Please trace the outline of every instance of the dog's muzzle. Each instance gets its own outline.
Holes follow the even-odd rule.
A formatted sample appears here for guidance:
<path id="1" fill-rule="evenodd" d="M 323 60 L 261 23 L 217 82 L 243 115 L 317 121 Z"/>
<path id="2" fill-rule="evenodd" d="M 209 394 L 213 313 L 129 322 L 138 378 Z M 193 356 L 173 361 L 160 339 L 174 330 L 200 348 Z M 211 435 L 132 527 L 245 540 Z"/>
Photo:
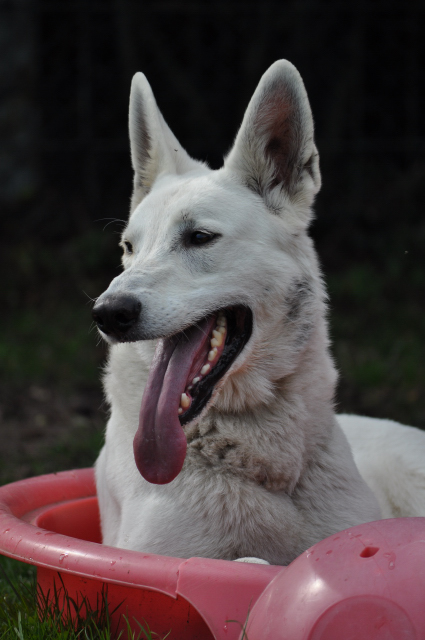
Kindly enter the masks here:
<path id="1" fill-rule="evenodd" d="M 115 338 L 118 340 L 127 338 L 131 330 L 135 326 L 139 319 L 141 311 L 141 302 L 136 298 L 127 294 L 111 294 L 104 297 L 102 295 L 95 305 L 92 311 L 92 316 L 100 331 L 107 335 Z"/>

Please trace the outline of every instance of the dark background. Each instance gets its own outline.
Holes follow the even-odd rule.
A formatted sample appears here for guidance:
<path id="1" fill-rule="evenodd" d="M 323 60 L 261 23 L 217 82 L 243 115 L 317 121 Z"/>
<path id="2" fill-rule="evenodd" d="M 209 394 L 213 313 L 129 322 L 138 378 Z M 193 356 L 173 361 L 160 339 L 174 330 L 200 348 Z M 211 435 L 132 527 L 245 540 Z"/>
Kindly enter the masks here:
<path id="1" fill-rule="evenodd" d="M 337 401 L 339 409 L 395 419 L 425 428 L 424 380 L 425 246 L 425 2 L 299 0 L 275 2 L 181 2 L 98 0 L 0 0 L 0 226 L 1 305 L 0 324 L 0 482 L 36 473 L 91 464 L 100 445 L 106 416 L 99 380 L 105 349 L 91 330 L 90 298 L 99 295 L 119 269 L 118 235 L 129 206 L 131 175 L 127 136 L 128 95 L 131 77 L 137 70 L 145 71 L 167 122 L 190 153 L 218 168 L 231 144 L 249 100 L 263 72 L 276 59 L 287 58 L 297 66 L 304 79 L 313 109 L 324 185 L 316 204 L 317 217 L 312 229 L 330 292 L 330 320 L 333 350 L 341 375 Z"/>

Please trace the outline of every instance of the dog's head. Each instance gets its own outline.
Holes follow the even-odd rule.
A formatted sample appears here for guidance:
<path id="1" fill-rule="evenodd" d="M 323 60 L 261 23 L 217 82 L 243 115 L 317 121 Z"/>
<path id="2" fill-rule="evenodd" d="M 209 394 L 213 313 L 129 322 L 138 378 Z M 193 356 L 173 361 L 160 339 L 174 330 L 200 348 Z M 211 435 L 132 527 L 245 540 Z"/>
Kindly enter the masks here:
<path id="1" fill-rule="evenodd" d="M 187 444 L 182 426 L 197 419 L 211 400 L 221 409 L 238 409 L 267 401 L 273 393 L 274 383 L 292 371 L 298 354 L 307 340 L 322 293 L 314 252 L 306 233 L 311 217 L 311 205 L 320 186 L 318 156 L 313 137 L 313 121 L 305 88 L 297 70 L 288 61 L 278 61 L 264 74 L 249 105 L 234 144 L 221 169 L 215 172 L 189 157 L 165 123 L 146 78 L 139 72 L 133 79 L 130 100 L 130 141 L 135 180 L 129 222 L 122 236 L 124 271 L 97 300 L 92 314 L 102 334 L 110 343 L 158 340 L 142 402 L 139 427 L 135 440 L 135 460 L 143 476 L 154 483 L 170 482 L 181 469 Z"/>

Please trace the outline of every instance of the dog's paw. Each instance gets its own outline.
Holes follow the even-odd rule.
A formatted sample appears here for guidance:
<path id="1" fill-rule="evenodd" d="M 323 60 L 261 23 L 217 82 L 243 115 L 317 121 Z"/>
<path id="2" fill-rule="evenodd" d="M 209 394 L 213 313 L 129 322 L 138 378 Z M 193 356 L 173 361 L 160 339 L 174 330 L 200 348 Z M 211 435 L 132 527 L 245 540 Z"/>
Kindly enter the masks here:
<path id="1" fill-rule="evenodd" d="M 238 562 L 249 563 L 260 564 L 269 565 L 270 563 L 263 559 L 252 557 L 246 557 L 242 558 L 239 558 L 233 561 Z"/>

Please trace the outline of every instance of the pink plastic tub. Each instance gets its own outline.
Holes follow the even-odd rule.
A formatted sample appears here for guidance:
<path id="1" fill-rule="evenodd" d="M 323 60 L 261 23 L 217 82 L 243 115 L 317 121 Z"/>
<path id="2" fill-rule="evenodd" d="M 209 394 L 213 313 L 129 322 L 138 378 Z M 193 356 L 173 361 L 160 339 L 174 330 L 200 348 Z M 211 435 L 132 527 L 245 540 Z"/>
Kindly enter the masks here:
<path id="1" fill-rule="evenodd" d="M 76 598 L 87 597 L 94 605 L 103 586 L 107 584 L 108 600 L 111 611 L 122 602 L 113 619 L 120 630 L 124 624 L 121 613 L 133 620 L 146 621 L 156 633 L 165 635 L 171 629 L 170 639 L 237 640 L 249 612 L 247 631 L 249 640 L 419 640 L 425 637 L 425 518 L 389 520 L 366 524 L 346 530 L 319 543 L 303 554 L 286 568 L 195 558 L 185 559 L 138 553 L 101 545 L 98 509 L 92 468 L 38 477 L 14 483 L 0 488 L 0 553 L 36 565 L 38 583 L 45 593 L 64 584 L 70 596 Z"/>

